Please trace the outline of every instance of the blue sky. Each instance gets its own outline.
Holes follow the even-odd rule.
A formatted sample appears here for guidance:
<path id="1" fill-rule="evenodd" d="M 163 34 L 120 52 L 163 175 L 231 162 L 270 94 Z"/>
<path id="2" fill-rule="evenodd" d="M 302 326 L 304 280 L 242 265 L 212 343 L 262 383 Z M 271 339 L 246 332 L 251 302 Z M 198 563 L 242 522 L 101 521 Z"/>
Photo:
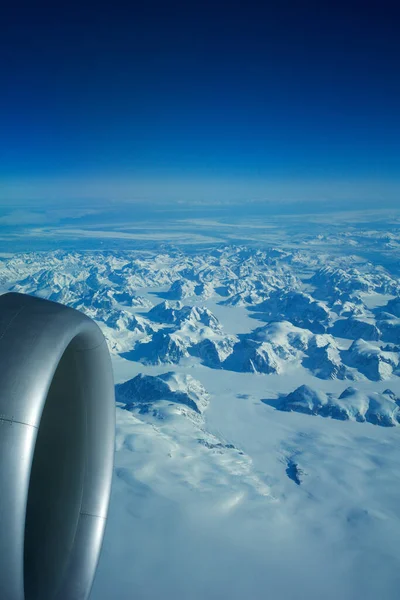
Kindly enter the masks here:
<path id="1" fill-rule="evenodd" d="M 167 202 L 243 202 L 247 200 L 285 202 L 306 200 L 381 203 L 393 206 L 397 202 L 400 178 L 400 43 L 396 25 L 398 9 L 394 2 L 283 2 L 277 3 L 243 2 L 217 3 L 149 2 L 104 4 L 24 3 L 3 9 L 0 31 L 2 93 L 0 97 L 0 198 L 1 204 L 109 200 Z"/>

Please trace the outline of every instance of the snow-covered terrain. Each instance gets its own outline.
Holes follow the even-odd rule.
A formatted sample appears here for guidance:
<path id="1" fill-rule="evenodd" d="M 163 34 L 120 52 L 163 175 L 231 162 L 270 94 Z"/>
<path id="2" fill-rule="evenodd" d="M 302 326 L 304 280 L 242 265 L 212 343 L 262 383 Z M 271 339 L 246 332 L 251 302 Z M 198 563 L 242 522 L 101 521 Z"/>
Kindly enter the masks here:
<path id="1" fill-rule="evenodd" d="M 77 308 L 96 320 L 104 332 L 112 355 L 116 385 L 117 437 L 114 485 L 105 542 L 92 594 L 92 600 L 170 599 L 209 600 L 274 599 L 395 600 L 400 588 L 399 519 L 400 461 L 400 281 L 396 265 L 400 236 L 397 222 L 384 233 L 371 227 L 346 228 L 314 233 L 275 236 L 274 243 L 216 243 L 190 247 L 161 246 L 87 250 L 11 253 L 0 256 L 0 292 L 11 290 L 42 296 Z"/>

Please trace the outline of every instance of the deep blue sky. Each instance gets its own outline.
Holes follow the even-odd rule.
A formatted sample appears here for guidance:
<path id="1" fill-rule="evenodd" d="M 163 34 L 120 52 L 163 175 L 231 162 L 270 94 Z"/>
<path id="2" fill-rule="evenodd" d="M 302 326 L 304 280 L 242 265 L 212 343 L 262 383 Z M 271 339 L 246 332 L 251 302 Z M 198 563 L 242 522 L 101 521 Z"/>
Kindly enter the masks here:
<path id="1" fill-rule="evenodd" d="M 191 187 L 207 180 L 229 182 L 296 181 L 318 182 L 347 181 L 385 186 L 399 183 L 400 151 L 400 10 L 395 1 L 359 2 L 324 1 L 312 2 L 166 2 L 148 0 L 137 2 L 85 4 L 85 8 L 69 3 L 8 2 L 0 17 L 0 186 L 0 201 L 13 196 L 15 182 L 27 184 L 20 193 L 29 196 L 31 184 L 43 190 L 51 181 L 53 195 L 57 196 L 57 185 L 79 196 L 79 182 L 102 183 L 115 181 L 168 181 L 179 186 L 183 184 L 188 201 Z M 124 188 L 121 196 L 128 200 L 135 188 Z"/>

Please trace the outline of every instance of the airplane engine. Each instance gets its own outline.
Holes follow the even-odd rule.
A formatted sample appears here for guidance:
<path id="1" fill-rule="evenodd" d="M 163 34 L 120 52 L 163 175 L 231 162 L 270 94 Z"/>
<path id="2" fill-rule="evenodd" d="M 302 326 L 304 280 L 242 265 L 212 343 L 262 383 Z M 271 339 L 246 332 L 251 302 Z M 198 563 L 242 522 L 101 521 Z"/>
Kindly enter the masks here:
<path id="1" fill-rule="evenodd" d="M 101 549 L 108 510 L 114 457 L 115 419 L 114 387 L 110 357 L 104 337 L 95 322 L 76 310 L 43 299 L 16 293 L 0 295 L 0 596 L 1 600 L 86 600 L 89 596 Z"/>

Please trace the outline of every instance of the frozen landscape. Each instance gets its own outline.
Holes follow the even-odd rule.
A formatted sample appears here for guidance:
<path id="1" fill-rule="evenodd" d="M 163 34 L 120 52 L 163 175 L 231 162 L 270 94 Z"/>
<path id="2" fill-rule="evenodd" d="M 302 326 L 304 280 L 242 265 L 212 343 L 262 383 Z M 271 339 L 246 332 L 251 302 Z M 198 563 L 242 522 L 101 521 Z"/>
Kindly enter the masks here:
<path id="1" fill-rule="evenodd" d="M 400 215 L 395 210 L 368 215 L 352 214 L 250 218 L 172 219 L 167 226 L 154 223 L 110 223 L 103 215 L 75 217 L 75 225 L 59 222 L 1 228 L 0 292 L 11 290 L 45 297 L 73 307 L 95 319 L 106 337 L 113 360 L 116 388 L 117 436 L 113 490 L 104 546 L 91 598 L 95 600 L 218 599 L 396 600 L 400 587 L 399 539 L 400 455 Z"/>

